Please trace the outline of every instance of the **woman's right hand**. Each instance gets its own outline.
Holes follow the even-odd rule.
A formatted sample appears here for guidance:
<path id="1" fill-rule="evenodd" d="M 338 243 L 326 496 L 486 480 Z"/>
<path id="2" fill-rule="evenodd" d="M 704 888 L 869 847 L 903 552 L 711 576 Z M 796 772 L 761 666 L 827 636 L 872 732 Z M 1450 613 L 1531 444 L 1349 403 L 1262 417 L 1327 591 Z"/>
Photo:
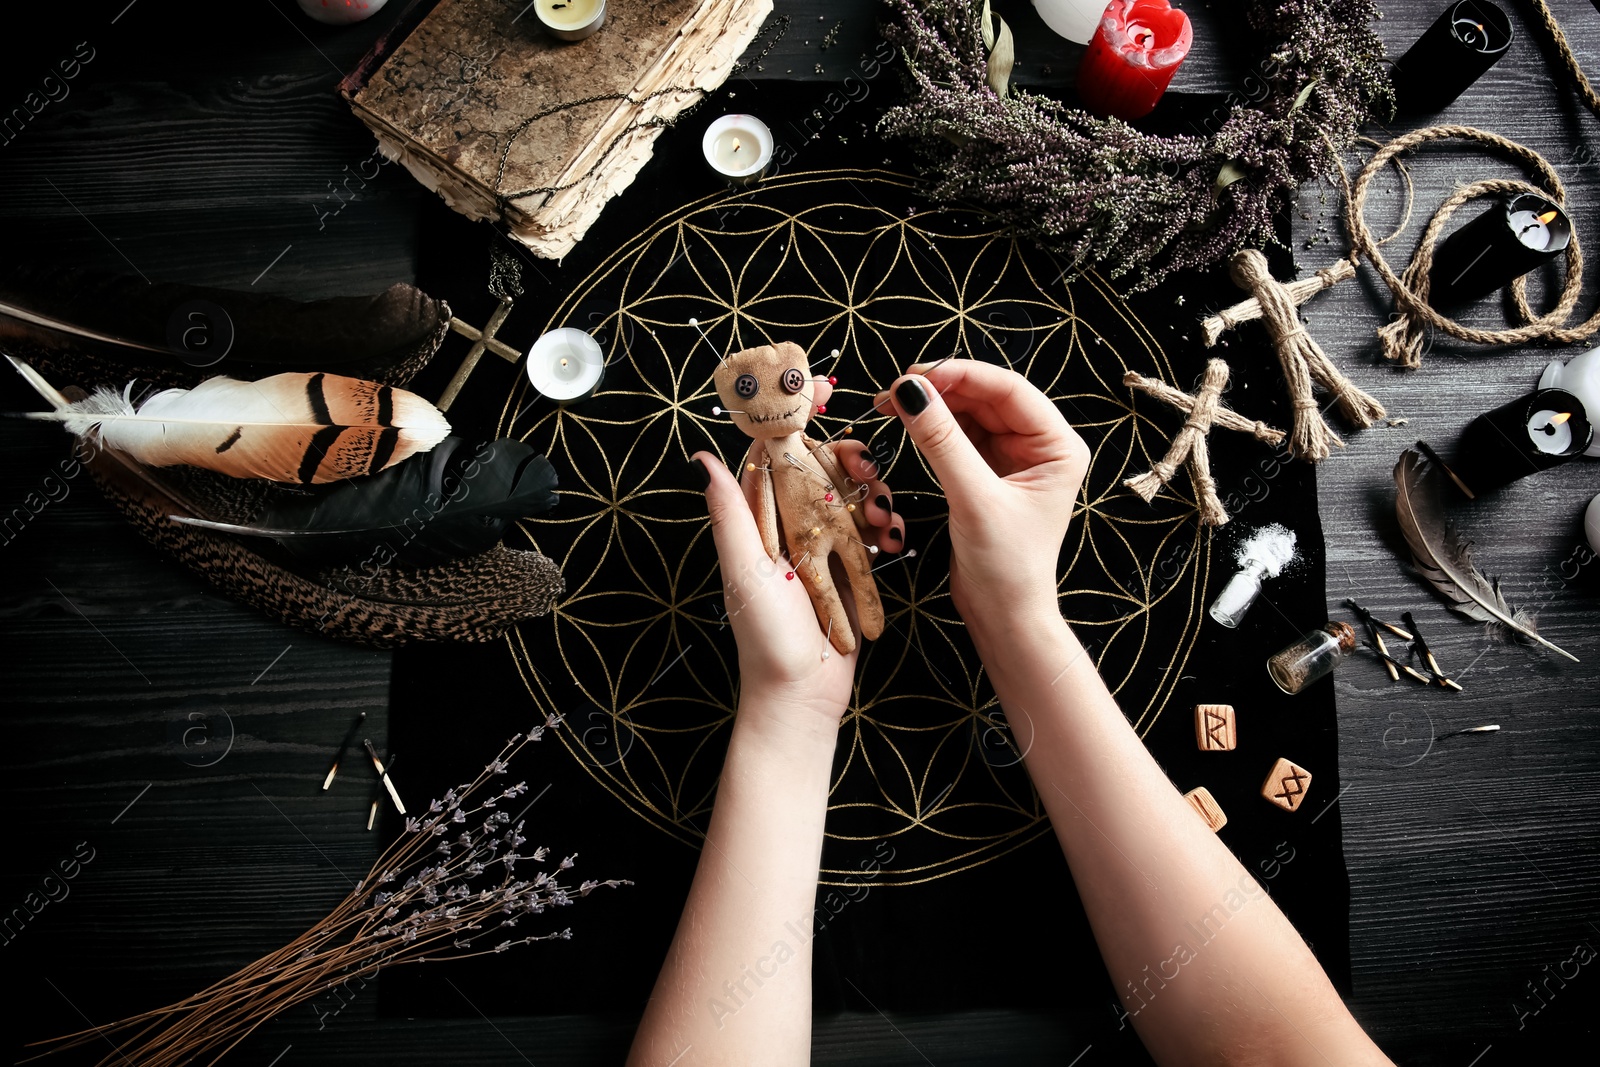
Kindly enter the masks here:
<path id="1" fill-rule="evenodd" d="M 1056 594 L 1059 553 L 1090 458 L 1089 447 L 1042 392 L 1015 371 L 973 360 L 953 359 L 934 365 L 914 365 L 874 402 L 879 411 L 895 411 L 943 487 L 948 503 L 951 546 L 951 592 L 963 619 L 979 631 L 1059 617 Z"/>

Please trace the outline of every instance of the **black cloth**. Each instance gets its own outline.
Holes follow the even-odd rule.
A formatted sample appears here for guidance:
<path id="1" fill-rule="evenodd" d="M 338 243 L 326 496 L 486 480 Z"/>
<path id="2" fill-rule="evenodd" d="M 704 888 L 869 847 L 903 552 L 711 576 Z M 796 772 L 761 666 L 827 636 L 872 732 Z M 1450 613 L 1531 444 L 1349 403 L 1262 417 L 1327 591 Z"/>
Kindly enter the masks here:
<path id="1" fill-rule="evenodd" d="M 580 855 L 575 875 L 634 880 L 549 917 L 575 937 L 463 963 L 400 968 L 382 976 L 385 1010 L 408 1015 L 639 1012 L 674 932 L 709 813 L 735 695 L 734 658 L 700 494 L 683 458 L 706 446 L 738 464 L 747 440 L 711 415 L 714 356 L 685 323 L 699 317 L 716 348 L 791 338 L 809 350 L 814 372 L 840 376 L 821 434 L 867 411 L 866 398 L 913 360 L 952 354 L 1010 364 L 1048 391 L 1097 452 L 1064 551 L 1060 603 L 1144 739 L 1179 789 L 1207 786 L 1229 818 L 1221 837 L 1303 933 L 1339 988 L 1349 989 L 1348 886 L 1341 848 L 1334 699 L 1329 679 L 1288 698 L 1268 679 L 1266 657 L 1327 618 L 1314 469 L 1236 432 L 1212 431 L 1212 468 L 1234 521 L 1216 532 L 1198 527 L 1186 472 L 1150 505 L 1120 486 L 1162 456 L 1182 417 L 1120 384 L 1129 367 L 1192 391 L 1210 355 L 1229 360 L 1231 407 L 1285 429 L 1292 415 L 1274 353 L 1257 325 L 1233 332 L 1214 352 L 1201 348 L 1197 318 L 1242 297 L 1223 272 L 1182 278 L 1123 300 L 1104 279 L 1061 280 L 1066 263 L 1001 236 L 980 210 L 942 208 L 918 194 L 907 161 L 870 134 L 876 103 L 813 86 L 737 83 L 659 139 L 654 159 L 563 264 L 525 261 L 523 296 L 499 336 L 524 350 L 541 330 L 566 324 L 591 330 L 609 354 L 600 394 L 562 414 L 526 389 L 521 370 L 487 356 L 450 414 L 459 431 L 513 434 L 550 453 L 562 480 L 562 502 L 520 535 L 563 564 L 570 598 L 554 616 L 528 621 L 506 645 L 406 648 L 396 654 L 392 738 L 409 798 L 442 793 L 548 708 L 567 718 L 512 774 L 530 781 L 532 842 Z M 1027 726 L 998 708 L 947 595 L 948 548 L 938 487 L 894 423 L 858 426 L 883 461 L 917 558 L 886 564 L 878 576 L 892 625 L 862 658 L 858 697 L 843 733 L 816 919 L 816 1010 L 1029 1007 L 1076 1015 L 1135 1050 L 1064 861 L 1018 759 Z M 425 220 L 420 285 L 476 325 L 488 316 L 486 230 L 435 207 Z M 1204 610 L 1234 571 L 1233 550 L 1247 533 L 1271 521 L 1297 533 L 1301 561 L 1274 581 L 1239 630 L 1224 630 Z M 751 190 L 729 190 L 704 167 L 698 135 L 717 113 L 758 113 L 772 125 L 783 165 Z M 1238 708 L 1238 750 L 1198 752 L 1192 710 L 1200 701 Z M 1314 774 L 1303 808 L 1286 814 L 1259 795 L 1279 755 Z M 448 343 L 415 388 L 434 396 L 460 358 Z M 1170 97 L 1155 118 L 1181 127 L 1186 107 L 1206 115 L 1215 101 Z M 1154 997 L 1178 962 L 1153 958 L 1136 979 Z M 1217 886 L 1217 902 L 1230 912 L 1241 887 Z"/>

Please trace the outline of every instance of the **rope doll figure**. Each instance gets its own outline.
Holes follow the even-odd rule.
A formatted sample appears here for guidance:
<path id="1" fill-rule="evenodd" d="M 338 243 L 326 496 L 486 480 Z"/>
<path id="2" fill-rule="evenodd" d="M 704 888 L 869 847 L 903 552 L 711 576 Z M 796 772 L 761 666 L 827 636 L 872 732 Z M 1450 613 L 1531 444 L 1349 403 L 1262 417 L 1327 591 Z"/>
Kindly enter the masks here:
<path id="1" fill-rule="evenodd" d="M 803 433 L 815 410 L 812 376 L 805 351 L 791 341 L 742 350 L 726 357 L 713 378 L 719 397 L 735 424 L 753 440 L 740 479 L 767 553 L 777 563 L 786 549 L 793 563 L 785 578 L 802 581 L 830 644 L 842 654 L 853 652 L 857 641 L 828 564 L 831 556 L 838 556 L 854 596 L 862 637 L 875 640 L 884 628 L 884 613 L 870 569 L 877 549 L 861 540 L 867 523 L 855 502 L 867 489 L 849 477 L 835 452 L 836 443 L 814 441 Z"/>

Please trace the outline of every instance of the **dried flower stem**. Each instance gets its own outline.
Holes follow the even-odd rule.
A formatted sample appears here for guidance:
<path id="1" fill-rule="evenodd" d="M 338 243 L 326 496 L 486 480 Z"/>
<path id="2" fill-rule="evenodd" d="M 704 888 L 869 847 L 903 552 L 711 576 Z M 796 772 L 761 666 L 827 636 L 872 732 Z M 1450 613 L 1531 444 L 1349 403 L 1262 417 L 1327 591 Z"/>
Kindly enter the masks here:
<path id="1" fill-rule="evenodd" d="M 625 881 L 585 881 L 571 891 L 556 880 L 574 865 L 575 854 L 526 880 L 515 878 L 517 862 L 544 863 L 548 848 L 519 855 L 524 824 L 498 807 L 528 791 L 525 781 L 491 793 L 484 786 L 508 770 L 509 760 L 561 720 L 553 715 L 524 734 L 514 735 L 473 781 L 449 790 L 420 816 L 407 817 L 404 831 L 375 862 L 365 878 L 322 920 L 285 946 L 183 1000 L 100 1027 L 34 1043 L 47 1048 L 39 1056 L 125 1034 L 100 1065 L 132 1061 L 148 1067 L 184 1064 L 208 1054 L 214 1063 L 265 1022 L 285 1010 L 386 967 L 503 952 L 516 945 L 571 936 L 570 929 L 513 938 L 494 933 L 551 907 L 564 906 L 598 888 L 631 884 Z M 493 935 L 499 939 L 481 948 L 476 943 Z M 482 797 L 476 807 L 466 806 L 473 796 Z"/>
<path id="2" fill-rule="evenodd" d="M 905 57 L 912 100 L 888 111 L 879 128 L 914 145 L 936 198 L 977 201 L 1041 245 L 1066 255 L 1073 273 L 1102 268 L 1113 278 L 1133 273 L 1146 289 L 1178 269 L 1216 266 L 1241 247 L 1275 242 L 1275 217 L 1302 181 L 1336 173 L 1338 150 L 1353 142 L 1362 123 L 1389 109 L 1393 91 L 1382 63 L 1384 48 L 1370 27 L 1377 14 L 1375 0 L 1255 0 L 1239 6 L 1268 52 L 1226 106 L 1192 124 L 1193 135 L 1159 137 L 1141 132 L 1119 119 L 1100 119 L 1048 97 L 1019 90 L 998 93 L 990 86 L 981 23 L 983 0 L 889 0 L 883 32 Z"/>

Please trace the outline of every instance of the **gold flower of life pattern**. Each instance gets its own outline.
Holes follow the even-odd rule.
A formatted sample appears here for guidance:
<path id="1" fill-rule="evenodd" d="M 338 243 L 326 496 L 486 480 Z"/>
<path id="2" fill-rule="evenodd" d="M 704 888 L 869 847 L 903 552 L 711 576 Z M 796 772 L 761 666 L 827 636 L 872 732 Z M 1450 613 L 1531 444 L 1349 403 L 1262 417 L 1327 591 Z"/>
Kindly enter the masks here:
<path id="1" fill-rule="evenodd" d="M 547 452 L 562 476 L 558 509 L 519 528 L 533 547 L 560 561 L 569 592 L 548 616 L 522 622 L 507 643 L 534 704 L 567 717 L 558 736 L 594 779 L 649 824 L 688 843 L 699 843 L 708 819 L 738 691 L 737 661 L 704 503 L 685 466 L 690 453 L 705 448 L 737 465 L 749 442 L 738 428 L 713 414 L 715 354 L 688 323 L 696 318 L 718 352 L 791 339 L 811 353 L 813 372 L 835 374 L 839 386 L 811 432 L 824 437 L 867 413 L 871 397 L 909 363 L 952 355 L 1010 365 L 1047 392 L 1095 450 L 1061 559 L 1059 602 L 1141 735 L 1153 726 L 1196 641 L 1210 552 L 1191 498 L 1165 493 L 1148 505 L 1120 485 L 1165 453 L 1167 435 L 1135 412 L 1121 380 L 1126 369 L 1172 381 L 1166 355 L 1130 309 L 1097 277 L 1063 283 L 1063 263 L 1004 234 L 994 218 L 962 207 L 921 208 L 910 178 L 886 172 L 824 171 L 781 176 L 744 193 L 706 198 L 665 215 L 604 260 L 566 297 L 546 326 L 588 329 L 606 351 L 606 377 L 594 398 L 562 409 L 537 396 L 522 376 L 504 403 L 499 430 Z M 883 467 L 915 557 L 880 557 L 877 575 L 888 619 L 883 637 L 865 647 L 842 730 L 831 796 L 822 881 L 836 884 L 888 839 L 896 857 L 876 884 L 915 884 L 983 864 L 1047 832 L 1046 816 L 1020 761 L 1032 731 L 1021 708 L 1002 713 L 949 596 L 946 509 L 937 482 L 896 421 L 878 419 L 856 428 Z"/>

